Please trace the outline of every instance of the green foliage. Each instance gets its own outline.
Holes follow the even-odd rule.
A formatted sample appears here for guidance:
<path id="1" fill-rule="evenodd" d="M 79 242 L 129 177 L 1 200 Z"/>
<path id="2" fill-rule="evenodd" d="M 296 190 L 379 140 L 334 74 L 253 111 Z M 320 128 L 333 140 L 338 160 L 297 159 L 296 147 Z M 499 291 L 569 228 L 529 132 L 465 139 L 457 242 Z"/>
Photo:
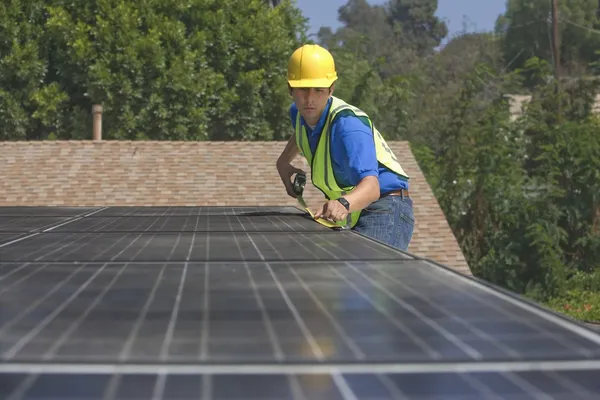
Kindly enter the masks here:
<path id="1" fill-rule="evenodd" d="M 354 52 L 370 64 L 378 73 L 382 79 L 392 79 L 398 75 L 409 73 L 421 57 L 431 55 L 448 32 L 446 25 L 435 16 L 438 0 L 390 0 L 382 5 L 371 5 L 365 0 L 349 0 L 346 5 L 340 7 L 338 18 L 344 25 L 333 33 L 330 28 L 322 28 L 319 32 L 320 43 L 331 49 L 341 46 L 346 50 Z"/>
<path id="2" fill-rule="evenodd" d="M 98 103 L 103 105 L 103 129 L 107 139 L 237 140 L 280 139 L 286 136 L 289 123 L 286 119 L 289 100 L 285 78 L 288 57 L 305 37 L 306 22 L 290 1 L 284 1 L 275 8 L 263 0 L 203 0 L 171 1 L 143 0 L 139 2 L 120 0 L 21 2 L 13 0 L 3 7 L 0 40 L 1 47 L 0 72 L 3 90 L 0 94 L 0 116 L 4 122 L 1 133 L 3 139 L 89 138 L 91 131 L 91 105 Z"/>
<path id="3" fill-rule="evenodd" d="M 592 273 L 588 273 L 576 272 L 567 282 L 565 286 L 565 291 L 560 296 L 552 297 L 544 304 L 558 312 L 580 320 L 591 322 L 600 322 L 600 268 Z"/>
<path id="4" fill-rule="evenodd" d="M 600 164 L 600 149 L 599 120 L 592 112 L 592 103 L 597 95 L 597 84 L 586 79 L 564 87 L 561 96 L 556 96 L 554 84 L 540 79 L 548 64 L 537 58 L 526 61 L 526 68 L 507 73 L 497 70 L 488 62 L 478 64 L 464 78 L 453 96 L 449 91 L 446 122 L 434 137 L 439 139 L 413 145 L 413 151 L 433 188 L 475 275 L 542 302 L 558 299 L 574 290 L 570 289 L 572 273 L 588 274 L 598 268 L 600 233 Z M 510 118 L 506 96 L 525 79 L 535 83 L 534 99 L 526 109 L 523 117 L 515 121 Z M 559 99 L 562 106 L 562 123 L 558 122 L 557 106 Z"/>
<path id="5" fill-rule="evenodd" d="M 415 95 L 413 87 L 413 82 L 410 76 L 396 76 L 392 78 L 384 78 L 373 65 L 366 60 L 367 55 L 353 48 L 335 46 L 330 49 L 336 61 L 339 78 L 335 86 L 335 95 L 362 109 L 369 114 L 384 137 L 389 140 L 408 139 L 410 135 L 408 128 L 410 121 L 409 104 Z"/>
<path id="6" fill-rule="evenodd" d="M 34 1 L 9 0 L 0 3 L 0 140 L 17 139 L 24 140 L 35 136 L 34 132 L 54 129 L 52 122 L 58 120 L 60 104 L 63 100 L 63 95 L 55 83 L 44 81 L 47 65 L 43 56 L 44 48 L 43 37 L 44 33 L 43 20 L 43 1 Z M 57 94 L 57 99 L 47 98 L 51 93 Z M 38 105 L 43 109 L 36 113 Z"/>
<path id="7" fill-rule="evenodd" d="M 445 23 L 438 18 L 435 14 L 438 6 L 438 0 L 390 0 L 387 5 L 390 23 L 402 32 L 408 43 L 421 55 L 430 54 L 434 48 L 440 45 L 441 41 L 448 33 L 448 29 Z"/>
<path id="8" fill-rule="evenodd" d="M 496 32 L 504 36 L 503 45 L 505 60 L 510 63 L 513 68 L 520 68 L 524 66 L 525 62 L 533 57 L 538 57 L 552 64 L 552 41 L 551 37 L 552 29 L 550 21 L 551 9 L 551 2 L 546 0 L 508 0 L 505 14 L 499 17 L 496 24 Z M 587 70 L 590 63 L 595 60 L 595 52 L 600 46 L 600 36 L 596 31 L 600 26 L 600 21 L 597 16 L 597 11 L 599 4 L 597 0 L 570 0 L 559 2 L 559 11 L 560 21 L 559 25 L 560 43 L 559 51 L 561 60 L 562 70 L 570 75 L 577 75 Z"/>

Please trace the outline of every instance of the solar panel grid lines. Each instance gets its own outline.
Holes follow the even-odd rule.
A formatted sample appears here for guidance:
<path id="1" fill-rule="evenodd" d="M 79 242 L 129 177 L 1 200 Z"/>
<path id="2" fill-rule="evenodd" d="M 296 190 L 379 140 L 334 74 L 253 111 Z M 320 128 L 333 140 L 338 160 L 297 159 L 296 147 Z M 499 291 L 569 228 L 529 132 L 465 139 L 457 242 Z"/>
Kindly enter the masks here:
<path id="1" fill-rule="evenodd" d="M 289 269 L 289 270 L 300 283 L 304 289 L 309 295 L 314 302 L 325 315 L 342 339 L 351 350 L 354 356 L 358 360 L 365 360 L 366 356 L 365 354 L 356 343 L 348 334 L 323 303 L 315 294 L 294 268 L 291 267 L 289 263 L 286 263 Z"/>
<path id="2" fill-rule="evenodd" d="M 44 229 L 44 228 L 56 225 L 63 221 L 68 220 L 68 217 L 29 217 L 7 216 L 0 216 L 0 232 L 30 232 Z"/>
<path id="3" fill-rule="evenodd" d="M 0 217 L 22 217 L 26 218 L 37 217 L 74 217 L 94 214 L 96 212 L 103 211 L 109 207 L 76 207 L 54 206 L 0 206 Z"/>
<path id="4" fill-rule="evenodd" d="M 11 392 L 7 392 L 6 395 L 7 396 L 5 400 L 18 400 L 23 399 L 26 393 L 33 385 L 40 375 L 35 374 L 31 374 L 27 376 L 15 386 Z"/>
<path id="5" fill-rule="evenodd" d="M 287 293 L 273 272 L 272 268 L 270 267 L 269 263 L 266 263 L 268 269 L 275 282 L 275 283 L 281 294 L 286 304 L 293 315 L 295 320 L 311 349 L 311 350 L 318 361 L 322 361 L 326 358 L 323 352 L 317 341 L 310 331 L 295 305 L 290 299 Z"/>
<path id="6" fill-rule="evenodd" d="M 371 299 L 368 294 L 363 291 L 354 283 L 349 280 L 342 274 L 334 268 L 328 265 L 328 268 L 332 269 L 339 277 L 347 282 L 350 287 L 351 287 L 376 310 L 387 317 L 391 323 L 395 326 L 412 342 L 416 344 L 434 360 L 441 360 L 443 357 L 438 351 L 434 349 L 420 337 L 413 332 L 402 321 L 395 317 L 380 304 Z"/>
<path id="7" fill-rule="evenodd" d="M 59 290 L 72 278 L 87 265 L 83 264 L 69 274 L 65 279 L 60 282 L 56 283 L 51 290 L 46 293 L 43 297 L 40 297 L 33 302 L 30 306 L 8 321 L 4 320 L 2 325 L 0 327 L 0 337 L 6 334 L 7 330 L 25 316 L 34 310 L 39 306 L 45 302 L 49 297 Z M 2 289 L 2 294 L 7 291 L 11 289 L 11 287 L 6 287 Z M 43 268 L 38 268 L 36 272 L 42 269 Z M 28 274 L 30 276 L 34 274 Z"/>
<path id="8" fill-rule="evenodd" d="M 42 232 L 48 232 L 59 227 L 69 224 L 78 220 L 85 216 L 90 216 L 104 209 L 97 210 L 86 213 L 80 210 L 73 214 L 73 209 L 66 209 L 67 213 L 55 207 L 50 207 L 49 210 L 44 209 L 36 216 L 32 216 L 27 214 L 38 209 L 33 207 L 18 207 L 17 210 L 22 210 L 19 212 L 7 212 L 6 209 L 13 210 L 9 207 L 0 207 L 0 247 L 4 247 L 9 245 L 35 236 Z"/>
<path id="9" fill-rule="evenodd" d="M 87 287 L 93 280 L 97 276 L 102 272 L 106 264 L 105 264 L 100 268 L 87 280 L 64 302 L 44 319 L 33 329 L 25 335 L 12 347 L 7 351 L 4 352 L 3 357 L 9 359 L 15 356 L 17 352 L 21 349 L 34 337 L 48 324 L 52 321 L 55 316 L 57 315 Z"/>
<path id="10" fill-rule="evenodd" d="M 313 353 L 318 360 L 323 361 L 325 357 L 321 348 L 304 320 L 283 286 L 281 282 L 277 277 L 272 266 L 268 263 L 266 263 L 270 275 L 276 284 L 285 302 L 289 308 L 308 343 Z M 273 249 L 277 252 L 277 249 Z"/>
<path id="11" fill-rule="evenodd" d="M 287 275 L 282 275 L 283 271 L 280 264 L 279 266 L 271 266 L 271 270 L 269 274 L 273 273 L 277 279 L 281 282 L 283 288 L 285 286 L 284 290 L 288 293 L 292 293 L 289 288 L 290 288 L 290 282 L 287 277 L 284 282 L 282 279 Z M 411 322 L 408 329 L 414 334 L 418 334 L 414 329 L 415 327 L 414 322 Z M 180 276 L 178 272 L 173 272 L 173 278 Z M 294 303 L 294 299 L 298 297 L 291 298 L 288 294 L 288 298 Z M 299 311 L 300 318 L 303 318 L 302 312 Z M 332 332 L 328 332 L 328 334 L 332 333 L 336 330 L 333 327 Z M 435 331 L 434 329 L 429 329 L 433 334 Z M 326 315 L 323 315 L 325 321 L 326 319 Z M 93 269 L 93 267 L 88 267 L 88 269 Z M 334 267 L 330 265 L 330 269 Z M 208 313 L 203 314 L 208 316 Z M 340 337 L 340 334 L 335 336 Z M 265 266 L 260 268 L 267 268 Z M 275 273 L 275 267 L 277 268 Z M 425 335 L 424 338 L 428 338 Z M 256 269 L 256 265 L 254 268 Z M 306 269 L 303 271 L 307 271 Z M 364 287 L 362 290 L 364 291 Z M 342 271 L 342 269 L 339 270 Z M 208 293 L 208 291 L 205 292 Z M 336 325 L 332 324 L 334 326 Z M 119 266 L 114 266 L 117 267 Z M 181 278 L 176 278 L 179 279 Z M 410 321 L 405 321 L 408 322 Z M 432 342 L 427 342 L 430 343 Z"/>
<path id="12" fill-rule="evenodd" d="M 252 275 L 251 269 L 249 268 L 248 264 L 244 262 L 244 266 L 250 280 L 253 293 L 259 306 L 262 320 L 265 325 L 269 340 L 272 344 L 275 359 L 279 362 L 283 362 L 285 360 L 285 356 L 279 339 L 276 333 L 271 320 L 267 311 L 263 300 L 259 292 L 257 284 Z"/>
<path id="13" fill-rule="evenodd" d="M 104 287 L 101 292 L 82 314 L 68 327 L 59 340 L 54 343 L 42 357 L 42 360 L 48 360 L 54 355 L 58 348 L 62 346 L 69 336 L 99 303 L 117 281 L 122 274 L 129 265 L 128 263 L 125 263 L 113 277 Z M 141 248 L 137 253 L 141 252 L 143 248 Z"/>
<path id="14" fill-rule="evenodd" d="M 0 281 L 10 278 L 12 275 L 16 274 L 23 269 L 30 265 L 29 263 L 24 263 L 19 266 L 10 270 L 9 272 L 5 273 L 1 272 L 4 268 L 8 269 L 9 265 L 4 265 L 4 266 L 0 264 Z M 12 285 L 18 284 L 26 279 L 35 273 L 39 270 L 46 267 L 49 263 L 43 263 L 38 266 L 38 268 L 33 270 L 26 275 L 22 277 L 18 280 L 11 283 L 11 286 L 4 287 L 0 293 L 1 295 L 5 291 L 10 289 Z"/>
<path id="15" fill-rule="evenodd" d="M 269 317 L 262 299 L 259 294 L 258 288 L 248 264 L 244 261 L 244 268 L 248 275 L 251 284 L 252 290 L 260 309 L 262 319 L 264 323 L 270 340 L 273 345 L 276 360 L 280 362 L 284 360 L 284 354 L 270 319 Z M 241 255 L 242 252 L 238 241 L 234 241 Z M 208 289 L 205 287 L 205 293 L 208 293 Z M 208 300 L 206 300 L 206 304 L 208 304 Z M 230 225 L 232 224 L 228 221 Z M 207 325 L 208 321 L 206 321 Z"/>
<path id="16" fill-rule="evenodd" d="M 161 347 L 160 358 L 161 361 L 166 361 L 169 348 L 172 342 L 173 334 L 174 329 L 180 307 L 184 283 L 187 275 L 188 267 L 188 262 L 185 262 L 178 288 L 174 306 L 170 318 L 166 334 Z M 160 379 L 157 383 L 156 387 L 158 388 L 155 394 L 155 398 L 162 399 L 162 390 L 164 387 L 164 374 L 162 374 Z"/>
<path id="17" fill-rule="evenodd" d="M 266 264 L 269 272 L 289 309 L 292 313 L 302 333 L 306 339 L 314 355 L 319 361 L 323 361 L 325 357 L 317 342 L 306 325 L 305 321 L 302 318 L 298 311 L 280 282 L 277 278 L 268 262 Z M 254 242 L 250 236 L 249 238 L 263 261 L 266 259 Z M 266 241 L 276 254 L 282 259 L 284 259 L 279 251 L 267 240 Z M 239 246 L 239 243 L 235 243 Z"/>
<path id="18" fill-rule="evenodd" d="M 240 258 L 248 261 L 319 261 L 328 259 L 341 260 L 360 260 L 367 256 L 383 260 L 394 260 L 402 257 L 394 250 L 362 240 L 355 235 L 342 233 L 338 235 L 300 232 L 265 233 L 257 232 L 180 233 L 146 232 L 131 232 L 120 234 L 104 232 L 102 233 L 49 233 L 39 234 L 24 243 L 22 247 L 0 247 L 0 256 L 3 261 L 35 261 L 54 262 L 65 261 L 69 262 L 83 260 L 99 262 L 122 261 L 134 262 L 141 261 L 155 262 L 160 261 L 183 261 L 193 237 L 196 241 L 189 261 L 226 261 L 237 262 Z M 241 255 L 226 251 L 233 237 L 240 241 Z M 143 241 L 148 241 L 147 249 L 134 258 L 131 254 Z M 272 247 L 279 248 L 287 247 L 285 255 L 275 253 Z M 291 241 L 297 245 L 290 246 Z M 318 244 L 320 241 L 327 246 Z M 177 246 L 173 247 L 173 240 Z"/>
<path id="19" fill-rule="evenodd" d="M 68 220 L 65 222 L 46 229 L 45 228 L 44 232 L 52 231 L 51 230 L 79 220 L 80 219 L 76 217 L 75 219 Z M 32 237 L 40 233 L 34 233 L 34 234 L 26 236 L 26 237 L 19 239 L 20 240 L 26 239 L 30 237 Z M 102 211 L 104 209 L 100 209 L 100 210 L 95 211 L 88 214 L 86 215 L 93 215 L 94 213 Z M 78 236 L 74 233 L 67 236 L 66 239 L 71 238 L 69 237 Z M 87 237 L 91 235 L 91 233 L 86 234 L 88 235 L 82 235 L 83 237 Z M 63 249 L 66 245 L 56 250 L 58 251 Z M 81 245 L 79 248 L 76 248 L 71 251 L 75 251 L 78 249 L 82 247 Z M 10 243 L 5 243 L 5 245 L 12 244 L 12 242 Z M 49 245 L 44 246 L 48 248 Z M 0 245 L 1 248 L 3 246 L 1 245 Z M 37 258 L 36 260 L 33 261 L 37 261 Z"/>
<path id="20" fill-rule="evenodd" d="M 303 217 L 298 209 L 259 207 L 167 207 L 123 208 L 109 207 L 67 211 L 72 221 L 0 249 L 0 302 L 7 305 L 0 314 L 0 396 L 27 400 L 43 396 L 114 399 L 136 398 L 277 399 L 508 399 L 541 398 L 590 399 L 600 396 L 598 381 L 589 377 L 600 374 L 600 339 L 579 326 L 473 280 L 351 232 L 331 231 Z M 61 214 L 60 209 L 31 211 L 42 215 Z M 23 222 L 21 232 L 32 228 Z M 0 215 L 12 212 L 0 209 Z"/>
<path id="21" fill-rule="evenodd" d="M 587 352 L 583 351 L 568 337 L 555 334 L 559 330 L 570 333 L 573 332 L 591 342 L 600 345 L 600 335 L 583 325 L 575 323 L 571 320 L 539 305 L 532 303 L 527 299 L 505 291 L 501 288 L 496 287 L 472 278 L 460 279 L 461 283 L 465 284 L 465 289 L 460 294 L 474 300 L 478 303 L 499 312 L 509 319 L 521 322 L 535 330 L 538 335 L 544 337 L 549 337 L 566 344 L 573 350 L 586 357 Z M 482 293 L 491 294 L 493 298 L 502 300 L 522 310 L 529 312 L 538 317 L 552 323 L 554 329 L 545 329 L 526 316 L 512 313 L 500 306 L 500 302 L 495 303 L 481 296 Z M 425 268 L 421 271 L 427 273 L 428 277 L 442 283 L 444 278 L 451 277 L 456 278 L 456 273 L 445 268 L 441 268 L 429 269 Z M 477 288 L 479 295 L 467 289 L 473 287 Z M 436 267 L 438 265 L 426 259 L 425 263 Z"/>
<path id="22" fill-rule="evenodd" d="M 334 373 L 333 375 L 332 373 L 332 378 L 341 394 L 344 399 L 351 400 L 358 400 L 353 391 L 352 391 L 343 377 L 341 377 L 339 373 Z"/>
<path id="23" fill-rule="evenodd" d="M 591 393 L 582 385 L 578 383 L 574 380 L 568 378 L 560 374 L 555 371 L 548 371 L 544 373 L 546 374 L 549 378 L 563 387 L 566 388 L 573 393 L 579 394 L 590 395 Z"/>
<path id="24" fill-rule="evenodd" d="M 144 303 L 143 307 L 138 315 L 132 328 L 128 335 L 126 340 L 119 353 L 118 358 L 118 362 L 125 362 L 130 356 L 131 349 L 136 338 L 148 313 L 152 303 L 156 295 L 159 286 L 163 278 L 168 263 L 163 263 L 159 273 L 155 280 L 150 293 Z"/>
<path id="25" fill-rule="evenodd" d="M 478 351 L 459 339 L 436 322 L 422 313 L 414 307 L 399 298 L 393 293 L 374 280 L 358 270 L 348 263 L 345 264 L 351 268 L 371 283 L 389 296 L 394 301 L 430 326 L 435 330 L 441 333 L 446 339 L 454 344 L 471 357 L 475 359 L 482 359 L 482 354 Z"/>
<path id="26" fill-rule="evenodd" d="M 253 399 L 428 399 L 577 399 L 594 399 L 597 394 L 592 383 L 583 380 L 593 380 L 593 375 L 572 371 L 560 372 L 563 379 L 569 379 L 570 385 L 577 384 L 578 390 L 573 391 L 559 382 L 553 381 L 549 375 L 533 373 L 502 374 L 492 373 L 397 374 L 391 373 L 379 376 L 365 373 L 353 374 L 333 372 L 329 374 L 291 374 L 277 373 L 266 375 L 213 375 L 207 374 L 173 375 L 162 373 L 151 375 L 109 375 L 105 374 L 83 375 L 77 378 L 83 383 L 78 389 L 79 393 L 90 395 L 76 397 L 80 399 L 103 398 L 131 398 L 132 392 L 138 394 L 137 398 L 181 398 L 174 394 L 188 393 L 185 398 L 203 398 L 226 399 L 242 398 Z M 15 377 L 16 383 L 11 383 L 11 389 L 18 388 L 12 393 L 25 394 L 29 392 L 38 395 L 34 397 L 13 396 L 12 399 L 37 398 L 41 390 L 54 387 L 57 392 L 70 385 L 59 376 L 43 374 L 37 377 Z"/>
<path id="27" fill-rule="evenodd" d="M 14 233 L 0 233 L 0 247 L 8 246 L 8 245 L 27 239 L 36 235 L 37 235 L 37 233 L 27 234 L 12 232 Z"/>
<path id="28" fill-rule="evenodd" d="M 209 283 L 210 275 L 210 270 L 208 262 L 205 267 L 204 288 L 203 297 L 202 328 L 202 333 L 200 345 L 200 359 L 205 362 L 209 357 L 209 349 L 208 344 L 210 333 L 210 287 Z"/>
<path id="29" fill-rule="evenodd" d="M 374 274 L 380 274 L 403 290 L 410 293 L 419 299 L 429 304 L 432 308 L 436 309 L 458 321 L 464 328 L 472 332 L 478 337 L 488 342 L 492 342 L 508 355 L 514 358 L 520 357 L 518 352 L 503 344 L 496 341 L 492 335 L 472 325 L 464 318 L 459 315 L 452 316 L 451 311 L 444 307 L 444 303 L 437 303 L 427 298 L 424 293 L 420 293 L 412 288 L 400 280 L 383 270 L 377 269 L 370 265 L 366 266 L 372 270 Z M 474 357 L 480 359 L 481 355 L 477 350 L 473 349 L 474 353 L 469 353 Z M 445 331 L 445 335 L 449 335 L 452 336 L 452 333 Z M 348 266 L 355 270 L 357 269 L 350 264 Z M 423 320 L 428 321 L 427 316 Z M 360 274 L 366 277 L 364 273 Z M 414 307 L 410 306 L 414 311 Z"/>
<path id="30" fill-rule="evenodd" d="M 70 335 L 81 323 L 99 303 L 102 299 L 114 285 L 119 277 L 119 273 L 123 272 L 127 268 L 128 264 L 123 264 L 118 273 L 114 275 L 112 279 L 107 283 L 99 294 L 90 305 L 86 308 L 84 312 L 71 323 L 57 340 L 47 349 L 45 353 L 41 355 L 40 359 L 44 361 L 52 359 L 58 349 L 68 340 Z M 11 349 L 13 356 L 16 351 Z M 7 356 L 10 357 L 12 353 L 8 352 Z"/>
<path id="31" fill-rule="evenodd" d="M 180 216 L 225 215 L 238 216 L 255 215 L 259 216 L 266 215 L 305 215 L 305 212 L 294 206 L 260 206 L 256 207 L 248 206 L 196 206 L 182 207 L 178 206 L 172 207 L 151 206 L 147 207 L 119 206 L 111 206 L 98 211 L 94 216 L 103 217 L 129 217 L 152 216 Z"/>
<path id="32" fill-rule="evenodd" d="M 497 395 L 492 389 L 476 379 L 471 376 L 467 374 L 462 374 L 464 375 L 460 375 L 460 378 L 465 381 L 468 386 L 476 391 L 480 393 L 487 399 L 502 400 L 502 398 Z"/>

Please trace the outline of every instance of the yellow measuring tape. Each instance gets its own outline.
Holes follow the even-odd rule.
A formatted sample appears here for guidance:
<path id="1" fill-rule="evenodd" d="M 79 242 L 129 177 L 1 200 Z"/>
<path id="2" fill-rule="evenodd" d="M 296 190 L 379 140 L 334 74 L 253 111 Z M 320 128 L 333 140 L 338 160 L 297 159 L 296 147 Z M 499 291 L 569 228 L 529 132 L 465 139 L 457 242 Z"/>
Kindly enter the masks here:
<path id="1" fill-rule="evenodd" d="M 308 212 L 315 221 L 329 228 L 335 228 L 342 229 L 339 225 L 322 218 L 315 218 L 314 213 L 310 210 L 302 196 L 304 188 L 306 181 L 306 177 L 304 173 L 297 173 L 294 179 L 293 185 L 293 189 L 296 195 L 298 202 L 303 209 Z"/>
<path id="2" fill-rule="evenodd" d="M 298 195 L 297 198 L 298 202 L 302 208 L 308 212 L 315 221 L 329 228 L 336 228 L 340 229 L 341 227 L 340 226 L 322 218 L 319 218 L 315 219 L 314 213 L 310 210 L 303 198 L 302 196 Z"/>

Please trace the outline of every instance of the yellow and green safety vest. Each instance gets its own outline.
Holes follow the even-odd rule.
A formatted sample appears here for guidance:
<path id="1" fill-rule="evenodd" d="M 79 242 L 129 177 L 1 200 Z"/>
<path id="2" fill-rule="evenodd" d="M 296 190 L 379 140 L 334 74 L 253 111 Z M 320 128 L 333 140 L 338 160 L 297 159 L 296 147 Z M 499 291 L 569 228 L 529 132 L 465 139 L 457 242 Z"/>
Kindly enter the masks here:
<path id="1" fill-rule="evenodd" d="M 311 179 L 314 186 L 321 190 L 330 201 L 343 196 L 354 189 L 354 186 L 340 187 L 335 179 L 330 154 L 330 145 L 331 127 L 336 117 L 343 111 L 349 111 L 354 115 L 368 121 L 370 127 L 374 134 L 374 141 L 377 161 L 392 171 L 408 181 L 409 177 L 402 168 L 396 157 L 387 144 L 366 113 L 336 97 L 332 95 L 332 100 L 323 130 L 314 155 L 311 150 L 306 130 L 302 124 L 300 112 L 296 115 L 295 133 L 297 146 L 311 167 Z M 337 221 L 336 226 L 353 228 L 360 217 L 361 209 L 348 214 L 346 221 Z"/>

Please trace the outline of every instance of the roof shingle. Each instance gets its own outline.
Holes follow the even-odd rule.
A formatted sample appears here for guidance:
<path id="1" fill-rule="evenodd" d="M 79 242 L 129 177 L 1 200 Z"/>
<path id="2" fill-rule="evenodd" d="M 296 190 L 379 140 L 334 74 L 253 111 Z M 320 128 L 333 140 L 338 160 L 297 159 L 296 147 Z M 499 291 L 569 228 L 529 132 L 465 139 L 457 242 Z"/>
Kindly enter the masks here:
<path id="1" fill-rule="evenodd" d="M 34 141 L 28 142 L 0 142 L 0 163 L 3 167 L 0 176 L 0 206 L 45 205 L 92 206 L 128 205 L 145 206 L 247 205 L 270 206 L 297 205 L 296 200 L 287 196 L 275 167 L 275 163 L 286 142 L 187 142 L 165 141 Z M 410 253 L 439 262 L 465 274 L 471 273 L 457 242 L 441 209 L 406 142 L 388 142 L 411 179 L 410 193 L 413 200 L 416 223 L 414 235 L 409 248 Z M 306 201 L 313 210 L 323 201 L 322 193 L 311 185 L 308 164 L 298 157 L 295 164 L 307 171 Z"/>

